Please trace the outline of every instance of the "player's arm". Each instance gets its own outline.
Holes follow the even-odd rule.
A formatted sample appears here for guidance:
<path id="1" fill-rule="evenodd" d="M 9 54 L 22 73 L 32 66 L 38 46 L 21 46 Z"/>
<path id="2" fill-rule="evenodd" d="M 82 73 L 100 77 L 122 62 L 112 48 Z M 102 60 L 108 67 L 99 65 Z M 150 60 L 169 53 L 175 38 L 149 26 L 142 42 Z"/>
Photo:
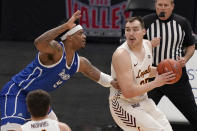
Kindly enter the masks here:
<path id="1" fill-rule="evenodd" d="M 79 72 L 83 73 L 84 75 L 100 84 L 105 87 L 110 87 L 112 85 L 116 88 L 118 88 L 118 86 L 117 82 L 112 79 L 112 77 L 107 74 L 106 74 L 102 72 L 97 68 L 91 64 L 89 60 L 84 57 L 80 57 L 80 63 Z"/>
<path id="2" fill-rule="evenodd" d="M 60 130 L 61 131 L 71 131 L 71 129 L 67 124 L 60 122 L 58 122 L 58 123 Z"/>
<path id="3" fill-rule="evenodd" d="M 54 39 L 67 30 L 70 29 L 75 26 L 75 23 L 74 22 L 81 17 L 81 12 L 79 10 L 75 12 L 69 20 L 65 23 L 44 33 L 37 38 L 35 39 L 34 43 L 36 47 L 40 52 L 50 54 L 54 54 L 54 50 L 55 50 L 57 49 L 53 47 L 56 47 L 57 43 Z"/>
<path id="4" fill-rule="evenodd" d="M 169 72 L 156 77 L 156 78 L 154 81 L 141 85 L 136 84 L 133 80 L 133 74 L 131 65 L 132 61 L 131 62 L 130 57 L 127 51 L 123 49 L 118 49 L 120 50 L 116 50 L 114 54 L 113 53 L 112 62 L 113 66 L 116 73 L 118 83 L 121 91 L 124 96 L 124 97 L 129 98 L 135 97 L 145 93 L 157 87 L 159 87 L 167 83 L 167 81 L 171 80 L 173 76 L 169 76 L 173 73 L 171 71 L 169 74 Z"/>

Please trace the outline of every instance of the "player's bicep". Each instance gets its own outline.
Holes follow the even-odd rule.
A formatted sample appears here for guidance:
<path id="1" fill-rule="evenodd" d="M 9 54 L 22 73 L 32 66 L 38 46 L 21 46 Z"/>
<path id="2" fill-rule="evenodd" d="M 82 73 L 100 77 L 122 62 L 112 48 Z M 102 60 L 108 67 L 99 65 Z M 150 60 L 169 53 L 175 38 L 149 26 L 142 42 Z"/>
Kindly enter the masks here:
<path id="1" fill-rule="evenodd" d="M 116 73 L 117 80 L 119 84 L 120 88 L 123 93 L 129 88 L 130 88 L 133 77 L 131 76 L 133 75 L 132 72 L 131 62 L 129 54 L 125 51 L 121 51 L 119 52 L 115 52 L 112 58 L 112 64 L 114 68 L 114 70 Z"/>

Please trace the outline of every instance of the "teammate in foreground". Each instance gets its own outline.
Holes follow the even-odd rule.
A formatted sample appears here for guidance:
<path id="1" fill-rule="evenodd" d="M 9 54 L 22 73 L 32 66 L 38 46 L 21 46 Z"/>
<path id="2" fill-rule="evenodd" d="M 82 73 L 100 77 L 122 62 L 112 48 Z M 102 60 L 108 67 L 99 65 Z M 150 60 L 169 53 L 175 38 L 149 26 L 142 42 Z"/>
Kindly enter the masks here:
<path id="1" fill-rule="evenodd" d="M 28 122 L 21 126 L 22 127 L 16 130 L 18 131 L 71 131 L 70 127 L 67 124 L 53 120 L 48 118 L 48 111 L 50 110 L 51 102 L 51 98 L 49 94 L 46 91 L 42 90 L 38 89 L 40 90 L 36 90 L 29 92 L 26 98 L 27 108 L 28 106 L 28 111 L 30 112 L 31 116 L 31 121 Z"/>

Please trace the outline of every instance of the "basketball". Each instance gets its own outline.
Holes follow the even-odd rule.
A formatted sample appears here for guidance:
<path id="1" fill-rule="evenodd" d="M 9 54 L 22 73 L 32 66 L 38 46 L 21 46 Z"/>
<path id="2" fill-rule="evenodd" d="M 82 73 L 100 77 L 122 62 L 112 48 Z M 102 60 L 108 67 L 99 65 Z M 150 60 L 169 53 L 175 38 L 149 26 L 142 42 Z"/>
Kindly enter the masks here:
<path id="1" fill-rule="evenodd" d="M 171 59 L 166 59 L 162 61 L 158 64 L 157 69 L 159 75 L 165 73 L 169 71 L 173 71 L 173 72 L 176 76 L 176 78 L 168 82 L 171 82 L 168 84 L 172 84 L 175 83 L 181 78 L 182 72 L 182 68 L 180 64 L 180 63 L 175 60 Z"/>

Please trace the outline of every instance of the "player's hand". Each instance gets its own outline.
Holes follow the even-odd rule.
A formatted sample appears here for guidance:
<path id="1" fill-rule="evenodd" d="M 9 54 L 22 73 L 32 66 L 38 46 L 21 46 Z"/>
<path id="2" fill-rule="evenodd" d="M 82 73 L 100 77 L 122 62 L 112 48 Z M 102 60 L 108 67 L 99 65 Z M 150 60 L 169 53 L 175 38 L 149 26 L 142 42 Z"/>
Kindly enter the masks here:
<path id="1" fill-rule="evenodd" d="M 177 61 L 180 63 L 181 67 L 184 67 L 186 63 L 186 59 L 183 57 L 181 57 L 177 56 L 177 60 L 178 59 Z"/>
<path id="2" fill-rule="evenodd" d="M 67 25 L 69 29 L 73 28 L 73 27 L 77 25 L 74 23 L 74 22 L 81 17 L 81 11 L 79 10 L 77 10 L 67 22 Z"/>
<path id="3" fill-rule="evenodd" d="M 153 48 L 157 47 L 160 43 L 160 39 L 162 39 L 160 37 L 156 37 L 152 39 L 151 42 Z"/>
<path id="4" fill-rule="evenodd" d="M 117 81 L 118 80 L 112 80 L 110 84 L 116 89 L 120 89 L 119 85 Z"/>
<path id="5" fill-rule="evenodd" d="M 174 80 L 172 79 L 176 79 L 176 75 L 171 71 L 164 73 L 160 75 L 157 74 L 155 79 L 154 82 L 155 86 L 158 87 L 162 86 L 166 84 L 172 84 L 168 81 Z"/>

